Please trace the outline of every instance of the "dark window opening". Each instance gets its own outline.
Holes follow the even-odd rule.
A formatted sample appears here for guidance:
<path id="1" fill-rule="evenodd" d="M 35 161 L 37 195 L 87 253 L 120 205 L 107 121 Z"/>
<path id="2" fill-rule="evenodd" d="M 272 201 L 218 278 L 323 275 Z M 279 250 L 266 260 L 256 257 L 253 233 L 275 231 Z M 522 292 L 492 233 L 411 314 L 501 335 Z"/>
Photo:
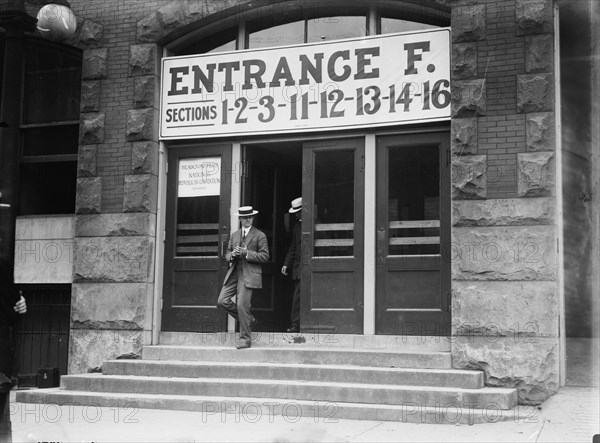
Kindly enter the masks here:
<path id="1" fill-rule="evenodd" d="M 23 86 L 23 106 L 21 130 L 21 163 L 19 172 L 20 196 L 19 215 L 73 214 L 75 210 L 75 203 L 77 172 L 77 157 L 79 141 L 79 128 L 82 60 L 81 51 L 74 48 L 37 39 L 31 39 L 26 42 L 26 49 Z"/>
<path id="2" fill-rule="evenodd" d="M 21 180 L 20 205 L 20 215 L 74 214 L 75 203 L 77 170 L 76 160 L 66 162 L 56 162 L 22 163 L 20 172 Z"/>

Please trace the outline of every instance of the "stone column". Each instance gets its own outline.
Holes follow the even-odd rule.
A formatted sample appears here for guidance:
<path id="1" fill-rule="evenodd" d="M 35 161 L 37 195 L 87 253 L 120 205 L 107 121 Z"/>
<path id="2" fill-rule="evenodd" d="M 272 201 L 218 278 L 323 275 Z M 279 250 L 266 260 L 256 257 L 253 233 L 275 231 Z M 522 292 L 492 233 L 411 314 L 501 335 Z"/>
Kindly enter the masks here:
<path id="1" fill-rule="evenodd" d="M 553 72 L 553 13 L 551 0 L 516 0 L 473 5 L 457 5 L 452 8 L 453 45 L 452 118 L 452 225 L 452 358 L 454 368 L 480 369 L 485 371 L 487 386 L 517 387 L 521 404 L 539 404 L 559 388 L 557 260 L 555 216 L 555 148 Z"/>
<path id="2" fill-rule="evenodd" d="M 103 361 L 121 356 L 132 358 L 140 355 L 142 345 L 151 343 L 154 279 L 154 249 L 156 230 L 158 147 L 155 121 L 158 93 L 156 47 L 152 45 L 142 48 L 143 58 L 135 44 L 130 51 L 129 62 L 121 72 L 108 62 L 112 48 L 95 48 L 84 51 L 82 94 L 82 111 L 79 152 L 72 307 L 72 324 L 69 355 L 69 373 L 81 373 L 98 370 Z M 128 172 L 123 177 L 123 197 L 122 212 L 105 213 L 102 207 L 104 177 L 99 174 L 98 153 L 106 147 L 112 151 L 116 146 L 119 153 L 131 153 Z M 112 102 L 109 107 L 102 102 L 102 90 L 111 75 L 129 78 L 133 99 L 129 102 L 133 109 L 121 111 L 127 115 L 126 127 L 117 119 L 106 116 L 116 107 Z M 114 170 L 115 164 L 106 164 L 103 171 Z M 127 106 L 128 101 L 124 100 L 118 105 Z"/>

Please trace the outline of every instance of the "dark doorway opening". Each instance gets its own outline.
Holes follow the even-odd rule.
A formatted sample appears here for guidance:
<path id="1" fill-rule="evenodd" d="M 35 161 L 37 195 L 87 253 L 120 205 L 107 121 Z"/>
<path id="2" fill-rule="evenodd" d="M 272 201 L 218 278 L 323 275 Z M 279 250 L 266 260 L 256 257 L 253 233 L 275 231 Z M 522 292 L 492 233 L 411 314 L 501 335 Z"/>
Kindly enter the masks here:
<path id="1" fill-rule="evenodd" d="M 259 321 L 259 330 L 265 332 L 282 332 L 289 326 L 293 283 L 290 277 L 282 275 L 280 271 L 292 237 L 292 229 L 296 218 L 288 213 L 292 200 L 302 195 L 302 142 L 287 141 L 250 144 L 243 146 L 243 175 L 241 199 L 242 205 L 251 205 L 259 211 L 254 221 L 254 225 L 266 234 L 268 240 L 270 253 L 269 262 L 263 264 L 263 289 L 254 292 L 252 300 L 252 313 Z M 232 231 L 238 228 L 232 226 Z"/>

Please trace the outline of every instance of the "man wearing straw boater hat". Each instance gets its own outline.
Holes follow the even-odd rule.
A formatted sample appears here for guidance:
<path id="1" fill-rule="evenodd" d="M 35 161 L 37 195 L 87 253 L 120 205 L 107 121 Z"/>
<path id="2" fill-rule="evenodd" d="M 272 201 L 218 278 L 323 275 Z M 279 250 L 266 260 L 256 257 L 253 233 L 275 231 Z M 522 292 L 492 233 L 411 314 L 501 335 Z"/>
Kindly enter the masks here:
<path id="1" fill-rule="evenodd" d="M 229 268 L 226 274 L 221 292 L 218 299 L 217 306 L 223 309 L 240 322 L 240 336 L 237 345 L 237 349 L 251 348 L 251 331 L 257 320 L 251 315 L 251 301 L 253 289 L 262 288 L 262 269 L 261 264 L 269 260 L 268 242 L 265 234 L 252 226 L 254 217 L 258 212 L 250 206 L 243 206 L 237 211 L 241 224 L 241 228 L 230 236 L 227 251 L 224 259 L 229 262 Z M 237 303 L 232 300 L 235 295 Z"/>
<path id="2" fill-rule="evenodd" d="M 288 267 L 292 269 L 292 278 L 294 282 L 294 290 L 292 302 L 290 326 L 286 332 L 297 333 L 300 331 L 300 282 L 301 272 L 300 268 L 301 262 L 301 221 L 302 197 L 294 199 L 291 203 L 291 207 L 288 212 L 294 214 L 298 221 L 294 226 L 292 234 L 292 240 L 280 272 L 284 275 L 288 275 Z"/>

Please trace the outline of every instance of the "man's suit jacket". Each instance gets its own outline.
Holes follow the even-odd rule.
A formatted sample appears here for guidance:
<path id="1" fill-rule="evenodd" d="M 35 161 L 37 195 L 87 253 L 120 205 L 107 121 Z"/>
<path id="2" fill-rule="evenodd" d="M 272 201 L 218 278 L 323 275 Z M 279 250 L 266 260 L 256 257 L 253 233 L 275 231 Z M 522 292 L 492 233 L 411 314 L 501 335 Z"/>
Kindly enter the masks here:
<path id="1" fill-rule="evenodd" d="M 301 278 L 300 272 L 301 256 L 302 252 L 301 247 L 301 222 L 299 221 L 293 226 L 292 237 L 292 242 L 289 248 L 284 261 L 284 265 L 289 269 L 291 268 L 292 274 L 292 279 L 297 280 Z"/>
<path id="2" fill-rule="evenodd" d="M 229 264 L 229 268 L 225 277 L 223 285 L 225 284 L 236 266 L 242 266 L 245 286 L 249 288 L 253 288 L 257 289 L 262 288 L 262 268 L 261 263 L 267 262 L 269 258 L 268 242 L 264 233 L 254 227 L 251 227 L 246 237 L 244 242 L 247 247 L 247 257 L 240 256 L 236 257 L 232 257 L 232 252 L 235 247 L 240 245 L 242 233 L 242 229 L 234 232 L 230 237 L 227 250 L 225 255 L 225 259 Z"/>

